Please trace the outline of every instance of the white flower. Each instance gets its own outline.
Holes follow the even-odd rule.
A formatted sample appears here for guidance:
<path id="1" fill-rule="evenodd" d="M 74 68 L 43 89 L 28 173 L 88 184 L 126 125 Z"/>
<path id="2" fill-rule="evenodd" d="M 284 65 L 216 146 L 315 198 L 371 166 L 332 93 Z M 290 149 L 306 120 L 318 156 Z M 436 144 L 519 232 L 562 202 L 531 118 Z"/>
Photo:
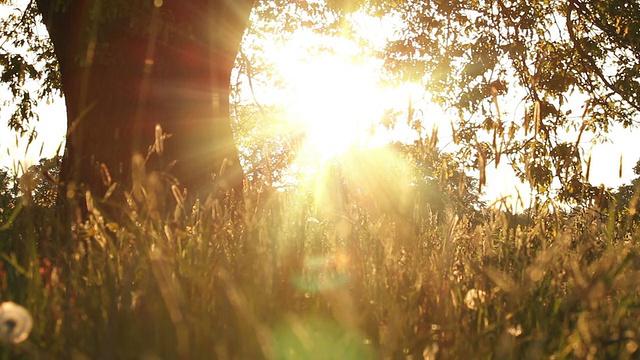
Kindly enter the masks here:
<path id="1" fill-rule="evenodd" d="M 471 310 L 478 310 L 479 306 L 480 305 L 486 302 L 487 297 L 487 293 L 485 291 L 476 289 L 470 289 L 465 296 L 464 302 L 467 307 Z"/>
<path id="2" fill-rule="evenodd" d="M 23 307 L 12 302 L 5 302 L 0 304 L 0 341 L 4 342 L 19 343 L 27 339 L 33 326 L 33 320 L 29 312 Z"/>

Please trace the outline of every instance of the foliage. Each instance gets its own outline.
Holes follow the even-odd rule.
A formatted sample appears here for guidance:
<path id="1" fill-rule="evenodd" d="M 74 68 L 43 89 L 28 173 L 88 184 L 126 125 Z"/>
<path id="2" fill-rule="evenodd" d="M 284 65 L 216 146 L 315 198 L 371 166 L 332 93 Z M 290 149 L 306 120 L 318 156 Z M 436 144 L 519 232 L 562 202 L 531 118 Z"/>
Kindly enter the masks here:
<path id="1" fill-rule="evenodd" d="M 61 157 L 56 155 L 56 157 L 47 159 L 42 159 L 35 165 L 30 166 L 27 171 L 20 179 L 21 189 L 22 187 L 23 198 L 29 198 L 38 206 L 46 208 L 52 208 L 55 204 L 58 185 L 57 180 L 59 176 Z"/>
<path id="2" fill-rule="evenodd" d="M 632 180 L 630 184 L 622 185 L 611 194 L 611 206 L 613 206 L 616 214 L 619 214 L 622 223 L 626 226 L 637 226 L 640 221 L 640 162 L 639 160 L 634 169 L 634 174 L 639 176 Z"/>
<path id="3" fill-rule="evenodd" d="M 451 213 L 473 220 L 479 217 L 479 211 L 485 208 L 485 203 L 478 198 L 480 193 L 477 180 L 469 176 L 463 171 L 462 167 L 452 154 L 439 151 L 437 147 L 437 136 L 434 132 L 431 137 L 418 140 L 410 144 L 396 144 L 402 153 L 409 158 L 416 172 L 415 184 L 421 200 L 429 204 L 433 213 L 443 215 Z"/>
<path id="4" fill-rule="evenodd" d="M 9 219 L 16 206 L 17 191 L 16 184 L 14 180 L 7 169 L 0 168 L 0 223 L 5 224 Z"/>
<path id="5" fill-rule="evenodd" d="M 467 159 L 482 158 L 473 165 L 480 167 L 506 156 L 522 178 L 542 193 L 548 193 L 552 180 L 557 178 L 565 188 L 582 179 L 584 158 L 578 146 L 585 133 L 603 134 L 607 132 L 612 124 L 621 123 L 626 127 L 634 124 L 640 104 L 638 97 L 640 58 L 636 28 L 640 25 L 640 9 L 637 3 L 617 0 L 599 1 L 445 1 L 407 1 L 394 2 L 383 10 L 392 12 L 402 19 L 403 26 L 401 38 L 388 45 L 387 52 L 387 69 L 401 80 L 421 81 L 442 105 L 458 112 L 456 141 L 464 145 L 461 152 Z M 518 103 L 521 108 L 505 110 L 504 102 Z"/>
<path id="6" fill-rule="evenodd" d="M 0 5 L 0 10 L 7 13 L 0 21 L 0 86 L 0 90 L 6 88 L 13 97 L 4 101 L 2 109 L 11 109 L 14 104 L 15 109 L 8 119 L 8 127 L 17 131 L 24 135 L 28 130 L 28 125 L 31 120 L 37 120 L 38 116 L 34 111 L 40 100 L 48 100 L 61 93 L 61 81 L 53 48 L 42 24 L 34 1 L 15 3 L 11 1 Z M 30 133 L 32 137 L 36 134 Z"/>
<path id="7" fill-rule="evenodd" d="M 59 157 L 50 159 L 41 159 L 38 164 L 29 167 L 23 175 L 19 177 L 4 170 L 0 171 L 0 239 L 4 240 L 0 244 L 0 250 L 4 255 L 4 261 L 9 263 L 29 261 L 39 254 L 44 256 L 47 246 L 55 236 L 62 236 L 53 233 L 54 229 L 59 229 L 60 219 L 54 214 L 57 191 L 57 175 L 59 171 Z M 3 267 L 6 276 L 14 280 L 24 269 L 20 267 L 8 270 Z M 22 291 L 12 294 L 21 297 Z M 35 282 L 33 286 L 40 286 Z M 35 222 L 40 226 L 34 226 Z"/>

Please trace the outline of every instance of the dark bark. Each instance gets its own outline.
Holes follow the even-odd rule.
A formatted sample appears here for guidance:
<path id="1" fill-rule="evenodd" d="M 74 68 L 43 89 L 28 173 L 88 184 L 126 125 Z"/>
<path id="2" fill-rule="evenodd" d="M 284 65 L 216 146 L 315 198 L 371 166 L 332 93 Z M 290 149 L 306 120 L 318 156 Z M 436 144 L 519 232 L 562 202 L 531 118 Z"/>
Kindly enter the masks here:
<path id="1" fill-rule="evenodd" d="M 113 181 L 128 189 L 132 183 L 132 158 L 136 153 L 146 157 L 150 146 L 154 144 L 154 129 L 158 123 L 170 137 L 165 141 L 162 155 L 154 154 L 147 163 L 147 168 L 166 171 L 177 178 L 191 194 L 206 195 L 215 189 L 232 190 L 241 195 L 243 177 L 230 126 L 228 97 L 230 76 L 236 55 L 254 0 L 165 0 L 160 8 L 152 6 L 154 1 L 36 0 L 50 35 L 59 63 L 67 110 L 68 134 L 61 174 L 62 194 L 73 195 L 75 189 L 89 189 L 95 198 L 102 197 Z M 220 174 L 223 163 L 226 170 Z"/>

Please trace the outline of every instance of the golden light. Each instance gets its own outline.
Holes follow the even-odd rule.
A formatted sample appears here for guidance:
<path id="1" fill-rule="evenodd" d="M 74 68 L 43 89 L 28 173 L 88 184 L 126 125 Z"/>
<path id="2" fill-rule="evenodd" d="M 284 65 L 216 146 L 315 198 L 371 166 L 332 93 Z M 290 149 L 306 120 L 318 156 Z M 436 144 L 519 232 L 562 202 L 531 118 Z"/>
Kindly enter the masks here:
<path id="1" fill-rule="evenodd" d="M 276 60 L 278 73 L 286 80 L 286 89 L 280 96 L 288 110 L 289 126 L 299 132 L 305 140 L 302 153 L 307 160 L 323 162 L 342 154 L 352 147 L 364 148 L 376 145 L 372 137 L 380 120 L 389 104 L 389 90 L 381 87 L 378 80 L 381 67 L 380 60 L 358 54 L 358 45 L 345 38 L 335 38 L 301 31 L 277 51 L 278 56 Z M 320 44 L 326 51 L 318 53 L 308 44 Z"/>
<path id="2" fill-rule="evenodd" d="M 384 81 L 384 58 L 380 55 L 392 33 L 389 27 L 370 17 L 364 17 L 344 36 L 328 35 L 317 31 L 300 29 L 285 38 L 267 35 L 252 37 L 246 51 L 259 48 L 261 57 L 257 63 L 267 67 L 265 88 L 261 88 L 259 80 L 254 82 L 255 87 L 244 93 L 263 106 L 259 111 L 260 120 L 255 122 L 246 139 L 257 159 L 264 160 L 266 165 L 284 153 L 287 157 L 280 164 L 287 164 L 273 172 L 277 175 L 269 181 L 283 191 L 295 187 L 301 202 L 309 201 L 304 211 L 321 221 L 330 221 L 335 227 L 332 237 L 343 238 L 350 232 L 349 215 L 345 215 L 346 206 L 359 199 L 360 205 L 378 213 L 383 213 L 387 210 L 402 211 L 410 204 L 415 192 L 415 165 L 387 144 L 398 141 L 411 144 L 418 136 L 407 114 L 421 107 L 413 119 L 427 119 L 428 131 L 433 123 L 444 119 L 427 109 L 430 103 L 422 84 L 407 84 L 392 86 L 390 81 Z M 397 116 L 394 126 L 389 126 L 390 111 Z M 268 166 L 266 173 L 275 169 Z"/>
<path id="3" fill-rule="evenodd" d="M 356 64 L 348 62 L 336 55 L 323 55 L 317 57 L 300 67 L 291 77 L 294 83 L 291 90 L 295 96 L 291 109 L 295 122 L 303 128 L 307 155 L 316 155 L 322 160 L 342 154 L 352 146 L 366 147 L 384 110 L 381 106 L 382 94 L 371 75 L 373 71 L 365 64 Z"/>
<path id="4" fill-rule="evenodd" d="M 345 287 L 352 279 L 351 268 L 361 261 L 346 240 L 352 236 L 360 211 L 392 223 L 413 215 L 417 189 L 415 165 L 402 154 L 386 144 L 396 141 L 411 142 L 418 136 L 408 123 L 408 107 L 425 102 L 424 86 L 409 83 L 395 88 L 382 80 L 384 60 L 379 55 L 386 43 L 390 31 L 371 17 L 361 23 L 367 36 L 364 40 L 357 33 L 342 37 L 332 36 L 308 30 L 298 30 L 284 39 L 266 36 L 252 38 L 265 57 L 256 63 L 270 67 L 266 73 L 268 89 L 260 89 L 258 85 L 245 93 L 264 106 L 248 115 L 259 114 L 259 120 L 252 122 L 259 130 L 251 129 L 248 142 L 255 150 L 257 167 L 276 163 L 283 168 L 268 167 L 257 174 L 265 176 L 277 189 L 276 196 L 286 196 L 291 202 L 282 221 L 283 234 L 296 233 L 298 223 L 289 219 L 306 219 L 304 236 L 317 232 L 327 239 L 322 247 L 316 247 L 311 240 L 305 250 L 301 272 L 293 277 L 293 285 L 306 294 L 326 293 Z M 297 245 L 298 237 L 281 236 L 279 248 L 284 254 Z M 390 110 L 399 114 L 395 126 L 391 127 L 384 121 Z M 286 161 L 277 162 L 277 156 L 282 156 Z M 267 177 L 272 173 L 277 174 L 272 178 Z M 436 115 L 428 120 L 438 119 Z"/>

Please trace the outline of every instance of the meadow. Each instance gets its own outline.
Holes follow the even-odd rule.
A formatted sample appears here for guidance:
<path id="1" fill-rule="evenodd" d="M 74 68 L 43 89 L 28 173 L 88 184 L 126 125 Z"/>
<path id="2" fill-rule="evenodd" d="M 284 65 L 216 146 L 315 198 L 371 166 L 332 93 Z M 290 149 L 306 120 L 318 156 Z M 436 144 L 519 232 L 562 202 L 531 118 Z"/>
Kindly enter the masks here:
<path id="1" fill-rule="evenodd" d="M 305 189 L 280 190 L 247 181 L 242 204 L 230 199 L 189 204 L 176 192 L 144 189 L 143 202 L 130 198 L 114 219 L 100 212 L 100 199 L 88 199 L 89 220 L 68 232 L 60 225 L 54 208 L 27 187 L 37 185 L 23 181 L 15 199 L 3 202 L 0 227 L 0 297 L 23 305 L 33 315 L 34 327 L 28 340 L 18 344 L 2 344 L 1 359 L 446 359 L 637 358 L 640 338 L 640 257 L 639 246 L 640 232 L 628 213 L 590 208 L 568 212 L 546 205 L 516 215 L 496 209 L 480 208 L 473 217 L 446 210 L 434 211 L 421 197 L 410 198 L 409 211 L 396 211 L 346 188 L 340 191 L 339 206 L 329 209 Z"/>

